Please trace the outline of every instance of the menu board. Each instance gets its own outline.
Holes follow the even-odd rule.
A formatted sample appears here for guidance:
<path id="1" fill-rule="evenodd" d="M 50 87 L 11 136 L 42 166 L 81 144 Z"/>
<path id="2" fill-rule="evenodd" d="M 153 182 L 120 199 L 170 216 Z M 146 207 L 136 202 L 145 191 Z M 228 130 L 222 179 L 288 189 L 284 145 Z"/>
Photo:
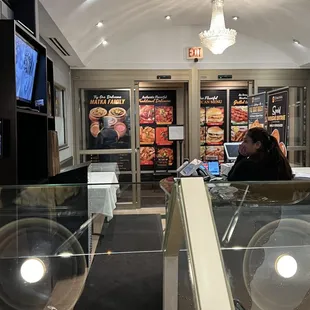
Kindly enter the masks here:
<path id="1" fill-rule="evenodd" d="M 200 111 L 200 155 L 202 160 L 204 161 L 211 157 L 217 159 L 222 162 L 224 161 L 224 146 L 223 146 L 225 139 L 225 113 L 227 102 L 227 90 L 201 90 Z"/>
<path id="2" fill-rule="evenodd" d="M 265 116 L 266 110 L 265 112 L 266 102 L 266 94 L 265 92 L 263 93 L 257 94 L 253 96 L 249 96 L 248 101 L 248 111 L 249 129 L 257 127 L 262 128 L 266 127 L 265 126 Z"/>
<path id="3" fill-rule="evenodd" d="M 130 137 L 131 133 L 130 122 L 130 90 L 85 90 L 85 98 L 88 108 L 88 124 L 87 129 L 88 135 L 88 149 L 131 149 Z M 112 155 L 99 155 L 100 161 L 109 162 L 117 162 L 121 171 L 131 171 L 131 154 L 122 154 L 120 155 L 114 154 Z"/>
<path id="4" fill-rule="evenodd" d="M 238 89 L 236 90 L 230 90 L 230 129 L 231 127 L 230 134 L 230 142 L 239 142 L 243 141 L 245 135 L 248 128 L 248 89 Z"/>
<path id="5" fill-rule="evenodd" d="M 169 165 L 171 169 L 176 169 L 176 143 L 168 140 L 168 126 L 171 125 L 176 124 L 176 90 L 155 90 L 153 91 L 139 91 L 139 112 L 140 126 L 139 130 L 140 138 L 140 162 L 143 170 L 149 170 L 154 168 L 154 160 L 157 158 L 168 158 Z"/>
<path id="6" fill-rule="evenodd" d="M 288 102 L 288 89 L 286 89 L 281 91 L 268 93 L 268 110 L 267 125 L 267 129 L 270 134 L 276 138 L 283 153 L 287 156 L 287 151 L 286 147 L 287 141 L 287 124 Z"/>

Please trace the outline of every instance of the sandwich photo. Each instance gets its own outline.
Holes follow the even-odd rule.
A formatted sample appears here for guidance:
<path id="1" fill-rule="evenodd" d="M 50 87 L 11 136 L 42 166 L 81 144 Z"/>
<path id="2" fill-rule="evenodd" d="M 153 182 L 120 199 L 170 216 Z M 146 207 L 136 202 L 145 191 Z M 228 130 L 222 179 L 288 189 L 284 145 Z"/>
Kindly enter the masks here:
<path id="1" fill-rule="evenodd" d="M 224 140 L 224 130 L 221 128 L 217 126 L 214 127 L 209 127 L 207 131 L 207 144 L 212 145 L 216 144 L 214 145 L 222 144 Z"/>
<path id="2" fill-rule="evenodd" d="M 211 107 L 213 108 L 208 108 L 206 112 L 206 121 L 207 125 L 222 125 L 224 122 L 224 110 L 225 109 L 221 108 Z"/>

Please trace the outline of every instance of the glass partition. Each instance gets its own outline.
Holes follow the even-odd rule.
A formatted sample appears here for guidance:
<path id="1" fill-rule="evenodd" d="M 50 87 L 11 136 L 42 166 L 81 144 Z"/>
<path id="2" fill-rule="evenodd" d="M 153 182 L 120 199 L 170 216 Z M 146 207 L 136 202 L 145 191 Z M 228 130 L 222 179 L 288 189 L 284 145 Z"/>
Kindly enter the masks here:
<path id="1" fill-rule="evenodd" d="M 44 185 L 15 187 L 6 186 L 1 188 L 0 229 L 0 309 L 7 309 L 81 310 L 90 309 L 161 309 L 170 310 L 207 309 L 211 306 L 220 309 L 234 309 L 237 301 L 246 309 L 309 309 L 308 291 L 309 287 L 309 222 L 310 182 L 268 183 L 221 183 L 207 184 L 200 178 L 188 178 L 162 181 L 160 191 L 156 183 L 141 184 L 121 183 L 114 171 L 114 180 L 108 180 L 108 171 L 100 183 L 90 178 L 88 184 Z M 142 209 L 125 210 L 119 205 L 125 186 L 129 192 L 133 186 L 141 186 Z M 92 166 L 90 170 L 94 173 L 101 173 L 101 167 Z"/>
<path id="2" fill-rule="evenodd" d="M 104 164 L 93 164 L 89 169 L 88 184 L 5 186 L 0 188 L 0 283 L 0 309 L 20 310 L 33 309 L 51 310 L 94 309 L 160 309 L 162 302 L 162 243 L 165 211 L 164 202 L 165 194 L 151 183 L 142 192 L 143 201 L 141 209 L 123 210 L 121 203 L 123 195 L 130 195 L 131 188 L 140 184 L 124 183 L 119 180 L 119 172 L 110 165 L 103 167 Z"/>
<path id="3" fill-rule="evenodd" d="M 290 309 L 309 309 L 310 302 L 309 295 L 310 284 L 309 280 L 310 268 L 309 260 L 310 250 L 310 181 L 247 183 L 204 183 L 200 178 L 177 180 L 173 188 L 171 199 L 171 203 L 175 202 L 176 207 L 169 206 L 169 218 L 168 222 L 173 223 L 173 217 L 178 217 L 177 213 L 170 211 L 178 208 L 180 212 L 181 232 L 180 260 L 184 260 L 184 253 L 186 253 L 190 283 L 190 294 L 195 301 L 195 309 L 207 309 L 200 294 L 211 294 L 209 301 L 215 293 L 214 289 L 223 275 L 229 285 L 216 288 L 218 296 L 227 301 L 232 298 L 234 304 L 221 309 L 237 309 L 237 303 L 245 309 L 275 310 Z M 170 223 L 165 241 L 166 258 L 170 257 L 169 249 L 176 239 L 176 230 Z M 211 258 L 219 250 L 218 262 L 223 262 L 222 267 Z M 207 244 L 209 251 L 205 251 L 205 257 L 200 257 L 203 253 L 202 248 Z M 198 279 L 205 276 L 209 280 L 204 283 Z M 207 209 L 211 210 L 209 218 L 207 218 Z M 186 247 L 181 246 L 184 240 Z M 217 269 L 217 274 L 211 272 Z"/>

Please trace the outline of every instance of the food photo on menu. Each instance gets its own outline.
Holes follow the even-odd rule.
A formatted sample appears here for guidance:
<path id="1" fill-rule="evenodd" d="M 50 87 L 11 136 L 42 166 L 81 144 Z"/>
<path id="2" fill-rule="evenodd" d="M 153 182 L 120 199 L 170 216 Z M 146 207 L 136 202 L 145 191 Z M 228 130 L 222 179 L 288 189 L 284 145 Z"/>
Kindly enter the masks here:
<path id="1" fill-rule="evenodd" d="M 254 122 L 250 123 L 249 128 L 249 129 L 254 128 L 264 128 L 264 124 L 260 123 L 260 122 L 257 118 Z"/>
<path id="2" fill-rule="evenodd" d="M 154 164 L 155 152 L 155 148 L 153 147 L 141 147 L 140 150 L 140 161 L 141 165 L 150 166 L 151 166 Z"/>
<path id="3" fill-rule="evenodd" d="M 206 124 L 206 109 L 202 107 L 200 109 L 200 125 L 202 125 L 202 126 Z"/>
<path id="4" fill-rule="evenodd" d="M 96 107 L 89 110 L 90 132 L 93 138 L 98 138 L 100 132 L 102 136 L 103 136 L 110 141 L 114 141 L 116 138 L 116 142 L 123 142 L 123 138 L 128 136 L 129 113 L 124 108 L 120 107 L 114 107 L 109 109 L 101 107 Z"/>
<path id="5" fill-rule="evenodd" d="M 206 150 L 205 146 L 200 146 L 200 157 L 202 161 L 205 161 L 206 151 Z"/>
<path id="6" fill-rule="evenodd" d="M 163 148 L 159 148 L 157 151 L 156 157 L 159 159 L 168 159 L 169 166 L 172 166 L 174 162 L 174 153 L 172 148 L 165 147 Z"/>
<path id="7" fill-rule="evenodd" d="M 145 126 L 140 126 L 140 144 L 143 145 L 150 144 L 154 144 L 155 140 L 155 128 L 153 128 L 149 126 L 143 127 Z"/>
<path id="8" fill-rule="evenodd" d="M 241 142 L 243 141 L 245 136 L 248 129 L 247 126 L 232 126 L 231 129 L 231 141 L 234 142 Z"/>
<path id="9" fill-rule="evenodd" d="M 173 143 L 173 142 L 168 140 L 168 128 L 166 127 L 157 127 L 156 130 L 156 144 L 159 145 L 172 145 Z"/>
<path id="10" fill-rule="evenodd" d="M 215 126 L 213 127 L 209 127 L 207 130 L 207 134 L 206 143 L 209 145 L 219 145 L 223 143 L 224 141 L 224 131 L 221 127 Z"/>
<path id="11" fill-rule="evenodd" d="M 155 109 L 154 105 L 140 105 L 139 108 L 140 124 L 153 124 L 155 120 Z"/>
<path id="12" fill-rule="evenodd" d="M 207 108 L 206 113 L 206 121 L 207 125 L 216 125 L 220 126 L 223 125 L 224 121 L 224 108 L 212 107 L 211 108 Z"/>
<path id="13" fill-rule="evenodd" d="M 248 120 L 248 107 L 246 106 L 232 106 L 231 109 L 231 123 L 235 125 L 238 125 L 247 124 Z"/>
<path id="14" fill-rule="evenodd" d="M 271 134 L 277 141 L 281 150 L 285 157 L 287 157 L 287 150 L 286 145 L 282 142 L 281 141 L 280 133 L 278 129 L 274 129 L 276 130 L 273 130 Z"/>
<path id="15" fill-rule="evenodd" d="M 211 157 L 214 158 L 214 157 L 218 159 L 220 162 L 224 161 L 224 146 L 208 146 L 207 148 L 206 146 L 205 156 L 206 154 L 206 159 L 211 158 Z"/>
<path id="16" fill-rule="evenodd" d="M 155 118 L 156 124 L 161 125 L 168 125 L 173 123 L 173 107 L 171 106 L 156 106 L 155 109 Z"/>
<path id="17" fill-rule="evenodd" d="M 205 144 L 206 142 L 206 134 L 207 128 L 205 127 L 200 127 L 200 142 L 201 144 Z"/>

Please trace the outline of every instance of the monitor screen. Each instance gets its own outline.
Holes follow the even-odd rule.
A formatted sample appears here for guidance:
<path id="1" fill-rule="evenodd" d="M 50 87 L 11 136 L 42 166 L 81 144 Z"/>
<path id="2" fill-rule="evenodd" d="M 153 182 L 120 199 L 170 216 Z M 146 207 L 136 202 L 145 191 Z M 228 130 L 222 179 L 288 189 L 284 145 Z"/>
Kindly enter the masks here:
<path id="1" fill-rule="evenodd" d="M 200 160 L 194 159 L 194 160 L 189 163 L 189 164 L 184 167 L 180 173 L 182 176 L 186 176 L 186 177 L 190 176 L 194 174 L 201 164 L 202 162 Z"/>
<path id="2" fill-rule="evenodd" d="M 183 170 L 181 174 L 185 176 L 189 176 L 193 173 L 195 166 L 194 164 L 190 164 L 186 166 Z"/>
<path id="3" fill-rule="evenodd" d="M 230 160 L 234 160 L 238 157 L 239 153 L 239 147 L 241 143 L 225 143 L 224 145 L 227 158 Z"/>
<path id="4" fill-rule="evenodd" d="M 15 52 L 16 74 L 16 93 L 17 99 L 28 102 L 31 102 L 35 76 L 36 69 L 38 57 L 38 52 L 19 36 L 17 34 L 15 37 Z"/>
<path id="5" fill-rule="evenodd" d="M 220 174 L 220 169 L 219 162 L 217 161 L 209 161 L 208 164 L 208 169 L 211 174 L 215 176 L 219 176 Z"/>

